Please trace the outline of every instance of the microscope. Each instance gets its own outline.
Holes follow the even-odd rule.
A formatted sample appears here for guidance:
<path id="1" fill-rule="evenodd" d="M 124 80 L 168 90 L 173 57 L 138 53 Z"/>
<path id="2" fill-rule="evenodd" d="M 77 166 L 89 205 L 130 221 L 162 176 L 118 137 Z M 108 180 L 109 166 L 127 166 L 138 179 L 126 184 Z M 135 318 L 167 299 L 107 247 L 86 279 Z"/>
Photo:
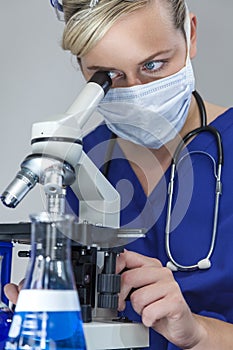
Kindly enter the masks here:
<path id="1" fill-rule="evenodd" d="M 46 212 L 62 214 L 66 211 L 66 190 L 69 185 L 79 200 L 79 208 L 78 219 L 74 221 L 72 237 L 72 259 L 73 269 L 81 306 L 86 341 L 88 350 L 121 349 L 127 349 L 140 348 L 149 346 L 149 330 L 141 324 L 118 318 L 117 314 L 118 294 L 120 290 L 120 276 L 115 273 L 116 256 L 123 251 L 123 246 L 133 240 L 145 236 L 145 229 L 120 229 L 120 195 L 103 175 L 83 150 L 82 143 L 82 130 L 100 102 L 111 87 L 112 81 L 109 72 L 96 72 L 86 84 L 66 113 L 58 116 L 49 121 L 33 124 L 31 141 L 32 153 L 23 160 L 20 170 L 1 196 L 2 204 L 14 209 L 37 183 L 42 185 L 46 200 Z M 30 224 L 9 225 L 9 228 L 0 229 L 0 240 L 24 242 L 30 241 Z"/>

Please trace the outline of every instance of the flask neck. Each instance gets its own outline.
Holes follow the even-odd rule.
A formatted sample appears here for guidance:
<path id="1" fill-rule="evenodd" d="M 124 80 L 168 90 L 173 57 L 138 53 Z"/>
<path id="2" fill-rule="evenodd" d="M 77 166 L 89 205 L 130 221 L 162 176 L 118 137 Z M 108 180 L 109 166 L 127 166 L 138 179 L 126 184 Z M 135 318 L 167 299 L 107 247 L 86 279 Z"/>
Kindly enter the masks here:
<path id="1" fill-rule="evenodd" d="M 75 284 L 72 271 L 71 256 L 71 242 L 69 237 L 72 233 L 72 222 L 69 217 L 64 219 L 45 222 L 39 221 L 32 221 L 31 244 L 31 257 L 24 285 L 24 289 L 75 289 Z"/>
<path id="2" fill-rule="evenodd" d="M 53 261 L 61 261 L 70 260 L 71 256 L 70 257 L 70 252 L 71 244 L 69 236 L 69 232 L 65 231 L 65 228 L 58 226 L 57 223 L 41 223 L 39 224 L 32 224 L 31 245 L 31 255 L 32 259 L 36 259 L 38 257 L 47 259 Z"/>

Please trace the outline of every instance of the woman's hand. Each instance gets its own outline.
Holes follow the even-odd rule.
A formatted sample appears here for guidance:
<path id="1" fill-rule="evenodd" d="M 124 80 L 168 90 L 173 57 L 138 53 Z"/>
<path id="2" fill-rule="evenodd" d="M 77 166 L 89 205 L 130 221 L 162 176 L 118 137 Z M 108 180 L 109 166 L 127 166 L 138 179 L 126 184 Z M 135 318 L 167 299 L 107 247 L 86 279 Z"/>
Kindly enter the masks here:
<path id="1" fill-rule="evenodd" d="M 162 266 L 159 260 L 151 258 L 129 251 L 126 251 L 117 258 L 117 274 L 126 269 L 122 272 L 121 287 L 121 291 L 119 295 L 119 311 L 125 309 L 125 300 L 132 288 L 137 289 L 131 294 L 130 299 L 134 310 L 142 317 L 142 321 L 145 326 L 151 327 L 177 346 L 183 349 L 192 348 L 201 341 L 206 330 L 198 320 L 198 317 L 193 314 L 185 301 L 178 284 L 175 280 L 171 271 L 167 268 Z"/>
<path id="2" fill-rule="evenodd" d="M 14 304 L 18 303 L 17 302 L 18 295 L 23 285 L 24 281 L 23 279 L 18 285 L 11 283 L 5 285 L 4 288 L 4 292 L 8 299 Z"/>

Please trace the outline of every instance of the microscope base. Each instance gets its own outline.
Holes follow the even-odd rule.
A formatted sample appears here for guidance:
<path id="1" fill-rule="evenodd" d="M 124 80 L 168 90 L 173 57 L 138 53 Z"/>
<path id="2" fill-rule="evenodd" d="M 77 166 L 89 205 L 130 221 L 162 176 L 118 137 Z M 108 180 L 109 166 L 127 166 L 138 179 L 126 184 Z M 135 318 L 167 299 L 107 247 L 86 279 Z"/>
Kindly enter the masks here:
<path id="1" fill-rule="evenodd" d="M 84 330 L 87 346 L 87 350 L 96 350 L 119 349 L 124 349 L 143 348 L 149 346 L 149 330 L 141 324 L 137 323 L 130 323 L 98 321 L 95 321 L 90 323 L 84 323 Z"/>

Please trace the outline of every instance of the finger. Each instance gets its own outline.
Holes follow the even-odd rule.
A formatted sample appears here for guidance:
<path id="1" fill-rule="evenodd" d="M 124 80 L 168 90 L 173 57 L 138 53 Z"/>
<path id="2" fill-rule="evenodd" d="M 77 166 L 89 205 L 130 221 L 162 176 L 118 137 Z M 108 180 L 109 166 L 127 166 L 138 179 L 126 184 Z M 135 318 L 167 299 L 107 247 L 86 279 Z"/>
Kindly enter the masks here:
<path id="1" fill-rule="evenodd" d="M 133 292 L 130 297 L 131 301 L 135 300 L 134 305 L 134 310 L 140 314 L 142 309 L 149 303 L 162 297 L 172 288 L 176 288 L 176 283 L 172 274 L 170 270 L 164 267 L 150 266 L 143 266 L 143 267 L 131 270 L 128 270 L 123 273 L 121 277 L 121 291 L 119 295 L 119 308 L 121 311 L 124 306 L 124 302 L 127 297 L 132 290 L 132 289 L 136 289 L 136 292 Z"/>
<path id="2" fill-rule="evenodd" d="M 144 308 L 141 314 L 143 324 L 148 327 L 152 327 L 159 331 L 159 324 L 162 323 L 162 320 L 166 320 L 167 323 L 169 320 L 175 323 L 182 319 L 182 315 L 184 314 L 184 309 L 188 310 L 187 305 L 181 295 L 170 295 L 167 297 L 165 297 L 155 302 L 150 304 Z"/>
<path id="3" fill-rule="evenodd" d="M 117 260 L 116 269 L 116 273 L 120 273 L 123 269 L 127 268 L 129 269 L 136 268 L 144 266 L 158 266 L 158 267 L 162 266 L 159 260 L 153 258 L 147 257 L 137 253 L 125 250 L 123 254 L 122 252 L 118 257 Z"/>
<path id="4" fill-rule="evenodd" d="M 4 285 L 4 292 L 8 299 L 14 304 L 16 304 L 19 292 L 18 291 L 18 286 L 15 284 L 11 283 Z"/>
<path id="5" fill-rule="evenodd" d="M 148 306 L 161 300 L 162 299 L 167 299 L 171 297 L 172 295 L 177 293 L 177 291 L 176 282 L 171 281 L 167 282 L 167 280 L 161 280 L 157 282 L 135 290 L 131 295 L 130 298 L 133 307 L 136 312 L 140 315 L 141 315 L 144 309 Z"/>
<path id="6" fill-rule="evenodd" d="M 163 299 L 161 299 L 156 302 L 152 303 L 143 309 L 143 311 L 141 314 L 143 324 L 147 327 L 152 327 L 157 330 L 158 330 L 159 325 L 156 323 L 162 322 L 162 321 L 166 316 L 169 310 L 169 307 L 166 302 L 165 303 Z"/>

